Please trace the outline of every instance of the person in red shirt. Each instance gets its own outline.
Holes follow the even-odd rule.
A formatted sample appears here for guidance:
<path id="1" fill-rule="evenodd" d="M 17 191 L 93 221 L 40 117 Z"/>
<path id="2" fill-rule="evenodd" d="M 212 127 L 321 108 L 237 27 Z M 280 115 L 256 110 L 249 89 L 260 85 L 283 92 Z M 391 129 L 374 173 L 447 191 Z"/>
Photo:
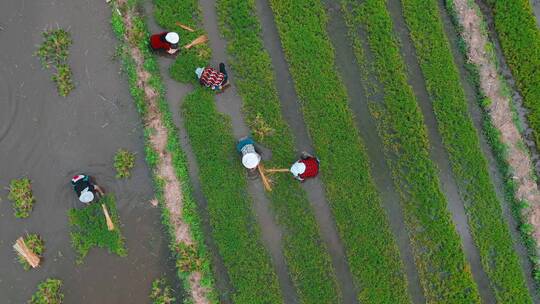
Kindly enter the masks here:
<path id="1" fill-rule="evenodd" d="M 198 79 L 200 84 L 213 90 L 221 91 L 227 84 L 228 79 L 228 75 L 224 63 L 219 63 L 219 71 L 213 68 L 209 67 L 200 67 L 195 70 Z"/>
<path id="2" fill-rule="evenodd" d="M 178 51 L 179 35 L 175 32 L 164 32 L 152 35 L 150 38 L 150 44 L 151 48 L 155 51 L 165 51 L 170 54 L 174 54 Z"/>
<path id="3" fill-rule="evenodd" d="M 291 166 L 290 171 L 297 180 L 303 181 L 307 178 L 312 178 L 318 175 L 319 170 L 319 166 L 320 160 L 305 152 L 302 152 L 302 157 Z"/>

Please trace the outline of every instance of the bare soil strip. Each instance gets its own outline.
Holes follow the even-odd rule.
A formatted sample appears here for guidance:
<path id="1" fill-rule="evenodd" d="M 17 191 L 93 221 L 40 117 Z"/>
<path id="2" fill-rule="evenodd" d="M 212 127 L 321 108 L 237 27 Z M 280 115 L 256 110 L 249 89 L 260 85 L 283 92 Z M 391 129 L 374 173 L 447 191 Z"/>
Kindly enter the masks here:
<path id="1" fill-rule="evenodd" d="M 487 33 L 484 27 L 484 21 L 479 9 L 476 5 L 472 5 L 466 0 L 453 0 L 458 19 L 462 27 L 461 34 L 468 47 L 467 57 L 477 68 L 480 80 L 480 87 L 484 95 L 491 101 L 488 113 L 494 126 L 499 130 L 501 142 L 507 147 L 506 160 L 512 170 L 513 178 L 516 185 L 515 199 L 525 203 L 526 207 L 521 209 L 521 215 L 524 222 L 530 224 L 531 234 L 536 243 L 536 255 L 540 254 L 540 248 L 538 244 L 540 240 L 540 192 L 531 172 L 533 164 L 525 146 L 523 137 L 515 123 L 511 97 L 505 91 L 507 87 L 497 68 L 497 63 L 489 42 Z M 534 267 L 538 269 L 540 265 L 536 262 Z"/>
<path id="2" fill-rule="evenodd" d="M 125 13 L 122 15 L 126 31 L 126 41 L 131 46 L 130 53 L 136 67 L 139 87 L 144 89 L 147 112 L 144 118 L 144 125 L 153 129 L 155 131 L 148 137 L 153 149 L 159 154 L 159 163 L 157 164 L 155 173 L 164 183 L 163 191 L 165 204 L 170 213 L 170 221 L 175 229 L 176 242 L 190 246 L 194 245 L 194 240 L 192 239 L 189 225 L 183 221 L 182 217 L 183 195 L 181 191 L 181 185 L 174 171 L 171 154 L 167 149 L 167 142 L 168 134 L 167 129 L 162 119 L 158 104 L 159 93 L 154 89 L 150 83 L 150 73 L 145 70 L 144 63 L 144 57 L 133 40 L 128 38 L 137 35 L 134 31 L 134 27 L 132 19 L 135 12 L 133 9 L 127 9 Z M 193 271 L 187 278 L 190 288 L 189 292 L 194 303 L 199 304 L 205 304 L 210 303 L 206 293 L 211 292 L 201 285 L 202 274 L 198 271 Z M 126 0 L 119 0 L 117 3 L 119 7 L 127 6 Z"/>

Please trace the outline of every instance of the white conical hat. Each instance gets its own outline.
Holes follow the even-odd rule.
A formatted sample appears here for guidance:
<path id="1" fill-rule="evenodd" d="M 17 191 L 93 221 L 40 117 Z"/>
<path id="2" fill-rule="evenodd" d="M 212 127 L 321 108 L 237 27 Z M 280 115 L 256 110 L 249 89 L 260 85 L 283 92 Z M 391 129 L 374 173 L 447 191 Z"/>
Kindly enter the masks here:
<path id="1" fill-rule="evenodd" d="M 165 39 L 170 43 L 175 44 L 179 42 L 179 35 L 175 32 L 170 32 L 166 34 Z"/>
<path id="2" fill-rule="evenodd" d="M 300 162 L 296 162 L 291 166 L 290 171 L 294 176 L 298 176 L 300 174 L 304 173 L 306 168 L 305 164 Z"/>
<path id="3" fill-rule="evenodd" d="M 83 190 L 79 198 L 80 201 L 84 203 L 89 203 L 93 201 L 94 197 L 94 196 L 93 192 L 88 190 L 88 188 L 84 189 L 86 190 Z"/>
<path id="4" fill-rule="evenodd" d="M 198 78 L 201 78 L 202 74 L 204 70 L 204 68 L 200 67 L 196 69 L 195 72 Z"/>
<path id="5" fill-rule="evenodd" d="M 242 164 L 248 169 L 252 169 L 257 167 L 260 161 L 260 156 L 256 153 L 246 153 L 242 158 Z"/>

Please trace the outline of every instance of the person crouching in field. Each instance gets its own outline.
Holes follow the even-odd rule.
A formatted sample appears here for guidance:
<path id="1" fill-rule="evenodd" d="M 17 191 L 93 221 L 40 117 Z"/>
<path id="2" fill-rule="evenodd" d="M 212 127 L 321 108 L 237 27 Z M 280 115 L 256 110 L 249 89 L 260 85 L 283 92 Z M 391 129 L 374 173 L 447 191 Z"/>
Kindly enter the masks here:
<path id="1" fill-rule="evenodd" d="M 88 205 L 94 201 L 97 195 L 101 196 L 105 195 L 103 189 L 93 182 L 93 178 L 88 175 L 82 174 L 77 174 L 71 179 L 71 183 L 76 194 L 80 201 L 86 205 Z"/>
<path id="2" fill-rule="evenodd" d="M 155 51 L 164 51 L 170 54 L 174 54 L 178 51 L 179 35 L 175 32 L 164 32 L 152 35 L 150 38 L 150 44 L 151 48 Z"/>
<path id="3" fill-rule="evenodd" d="M 209 67 L 200 67 L 195 70 L 199 83 L 203 86 L 210 88 L 215 91 L 222 91 L 228 84 L 228 75 L 224 63 L 219 63 L 219 72 L 213 68 Z"/>
<path id="4" fill-rule="evenodd" d="M 318 175 L 319 169 L 319 165 L 320 161 L 316 158 L 306 152 L 302 152 L 302 157 L 291 166 L 290 171 L 296 179 L 303 182 L 306 178 L 312 178 Z"/>

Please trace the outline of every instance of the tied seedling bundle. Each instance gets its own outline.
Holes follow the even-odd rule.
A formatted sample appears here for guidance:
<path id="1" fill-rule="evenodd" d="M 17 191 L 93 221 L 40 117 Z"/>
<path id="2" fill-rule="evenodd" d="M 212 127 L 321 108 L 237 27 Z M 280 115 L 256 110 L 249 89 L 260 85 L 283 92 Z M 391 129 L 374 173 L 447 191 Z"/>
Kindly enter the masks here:
<path id="1" fill-rule="evenodd" d="M 45 244 L 42 238 L 37 234 L 29 234 L 24 238 L 24 242 L 27 248 L 34 254 L 38 257 L 41 258 L 45 250 Z M 25 270 L 29 270 L 31 267 L 30 263 L 20 254 L 17 254 L 17 258 L 18 262 L 22 265 Z"/>
<path id="2" fill-rule="evenodd" d="M 63 29 L 57 29 L 55 30 L 48 30 L 42 33 L 44 41 L 36 52 L 36 54 L 39 58 L 44 68 L 49 68 L 53 67 L 56 69 L 56 73 L 52 75 L 52 79 L 56 84 L 59 95 L 65 97 L 75 88 L 72 79 L 72 74 L 70 66 L 67 63 L 69 53 L 68 50 L 72 43 L 71 35 Z"/>
<path id="3" fill-rule="evenodd" d="M 73 246 L 78 255 L 77 259 L 77 263 L 81 264 L 92 247 L 107 248 L 110 253 L 114 253 L 120 256 L 127 256 L 127 251 L 124 243 L 124 239 L 119 229 L 119 218 L 114 197 L 112 194 L 107 194 L 96 203 L 80 209 L 71 209 L 69 212 L 69 218 L 71 229 L 72 246 Z M 102 208 L 103 203 L 107 208 L 115 228 L 109 232 L 106 221 Z"/>

